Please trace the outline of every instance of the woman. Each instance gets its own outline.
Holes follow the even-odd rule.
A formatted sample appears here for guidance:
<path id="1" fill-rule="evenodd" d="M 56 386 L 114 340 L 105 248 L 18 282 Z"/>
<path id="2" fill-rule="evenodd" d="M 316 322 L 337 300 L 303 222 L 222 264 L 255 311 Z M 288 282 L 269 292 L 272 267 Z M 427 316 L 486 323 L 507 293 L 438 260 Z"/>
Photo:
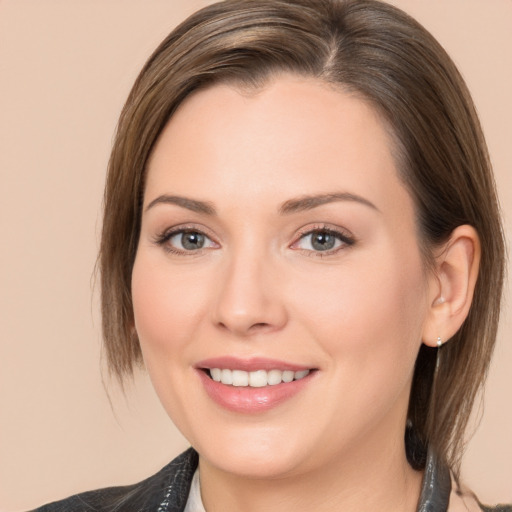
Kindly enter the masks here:
<path id="1" fill-rule="evenodd" d="M 276 505 L 282 510 L 485 510 L 472 495 L 459 489 L 458 474 L 463 435 L 475 396 L 482 385 L 495 341 L 504 269 L 504 245 L 493 179 L 481 129 L 466 86 L 446 53 L 420 25 L 397 9 L 378 1 L 235 0 L 213 5 L 193 15 L 169 35 L 145 65 L 122 112 L 109 166 L 100 260 L 105 345 L 111 370 L 122 379 L 143 361 L 165 410 L 194 447 L 156 475 L 138 485 L 84 493 L 40 510 L 266 510 Z"/>

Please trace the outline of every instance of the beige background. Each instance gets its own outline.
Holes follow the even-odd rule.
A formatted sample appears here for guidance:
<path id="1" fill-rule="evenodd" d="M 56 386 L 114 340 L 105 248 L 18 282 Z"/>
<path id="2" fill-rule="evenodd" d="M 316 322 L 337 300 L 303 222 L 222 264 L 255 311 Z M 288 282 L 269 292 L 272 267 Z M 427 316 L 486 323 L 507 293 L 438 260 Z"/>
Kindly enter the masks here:
<path id="1" fill-rule="evenodd" d="M 0 0 L 0 366 L 0 511 L 21 510 L 83 490 L 108 485 L 130 483 L 152 474 L 186 446 L 160 407 L 144 374 L 137 377 L 124 399 L 115 386 L 109 385 L 113 409 L 101 384 L 99 319 L 91 279 L 96 254 L 104 173 L 117 116 L 139 68 L 156 45 L 176 23 L 207 1 L 159 0 Z M 512 240 L 512 164 L 511 145 L 512 99 L 512 0 L 395 0 L 396 4 L 417 17 L 438 37 L 460 67 L 474 95 L 488 139 L 505 216 L 508 240 Z M 509 298 L 505 311 L 496 354 L 488 383 L 484 419 L 467 452 L 463 469 L 464 478 L 485 501 L 512 501 L 512 318 Z"/>

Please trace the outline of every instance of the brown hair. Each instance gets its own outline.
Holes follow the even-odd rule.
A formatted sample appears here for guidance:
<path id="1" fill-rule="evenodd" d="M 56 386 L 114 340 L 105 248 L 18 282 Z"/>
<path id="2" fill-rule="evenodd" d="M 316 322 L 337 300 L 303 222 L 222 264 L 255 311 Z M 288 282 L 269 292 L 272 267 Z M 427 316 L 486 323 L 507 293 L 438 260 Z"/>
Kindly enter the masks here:
<path id="1" fill-rule="evenodd" d="M 457 471 L 463 444 L 465 427 L 476 396 L 485 378 L 496 336 L 504 272 L 504 243 L 494 182 L 486 146 L 477 115 L 465 83 L 447 53 L 422 26 L 399 9 L 375 0 L 229 0 L 201 9 L 176 28 L 158 47 L 139 74 L 121 114 L 109 165 L 104 201 L 104 218 L 99 261 L 105 348 L 111 372 L 122 380 L 141 360 L 141 351 L 134 327 L 131 287 L 131 276 L 139 236 L 145 167 L 158 136 L 180 103 L 194 90 L 223 81 L 257 88 L 278 72 L 289 72 L 316 78 L 360 95 L 380 112 L 394 134 L 397 166 L 415 202 L 420 242 L 428 268 L 434 247 L 446 241 L 456 226 L 469 223 L 477 230 L 482 246 L 482 257 L 473 303 L 466 321 L 450 342 L 443 346 L 440 366 L 433 386 L 436 351 L 423 345 L 418 354 L 411 393 L 408 418 L 420 447 L 430 445 Z M 412 456 L 412 463 L 421 466 L 424 448 Z"/>

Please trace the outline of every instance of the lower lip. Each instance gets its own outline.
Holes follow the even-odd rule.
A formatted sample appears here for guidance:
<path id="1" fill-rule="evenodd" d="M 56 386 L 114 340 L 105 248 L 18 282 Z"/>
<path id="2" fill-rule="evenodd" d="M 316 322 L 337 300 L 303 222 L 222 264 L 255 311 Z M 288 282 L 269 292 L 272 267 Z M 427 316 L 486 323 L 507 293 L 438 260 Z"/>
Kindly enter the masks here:
<path id="1" fill-rule="evenodd" d="M 212 379 L 202 370 L 198 370 L 198 373 L 209 397 L 216 403 L 224 408 L 234 412 L 246 413 L 257 413 L 269 410 L 285 402 L 290 399 L 302 390 L 310 382 L 313 372 L 301 379 L 287 383 L 282 383 L 275 385 L 256 388 L 247 386 L 240 387 L 225 385 Z"/>

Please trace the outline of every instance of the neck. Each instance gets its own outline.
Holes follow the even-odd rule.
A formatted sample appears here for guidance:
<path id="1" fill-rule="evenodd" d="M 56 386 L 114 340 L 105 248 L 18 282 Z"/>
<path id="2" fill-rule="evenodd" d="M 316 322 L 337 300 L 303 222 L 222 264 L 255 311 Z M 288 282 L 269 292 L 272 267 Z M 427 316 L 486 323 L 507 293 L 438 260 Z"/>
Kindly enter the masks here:
<path id="1" fill-rule="evenodd" d="M 200 475 L 202 499 L 207 512 L 237 512 L 241 510 L 248 512 L 260 512 L 277 509 L 281 512 L 329 512 L 333 511 L 356 512 L 379 510 L 381 512 L 414 512 L 417 506 L 421 485 L 422 473 L 413 470 L 407 462 L 403 441 L 392 446 L 385 447 L 381 444 L 367 443 L 366 449 L 351 453 L 337 454 L 319 468 L 312 468 L 305 472 L 293 472 L 278 478 L 257 478 L 230 474 L 200 458 Z"/>

